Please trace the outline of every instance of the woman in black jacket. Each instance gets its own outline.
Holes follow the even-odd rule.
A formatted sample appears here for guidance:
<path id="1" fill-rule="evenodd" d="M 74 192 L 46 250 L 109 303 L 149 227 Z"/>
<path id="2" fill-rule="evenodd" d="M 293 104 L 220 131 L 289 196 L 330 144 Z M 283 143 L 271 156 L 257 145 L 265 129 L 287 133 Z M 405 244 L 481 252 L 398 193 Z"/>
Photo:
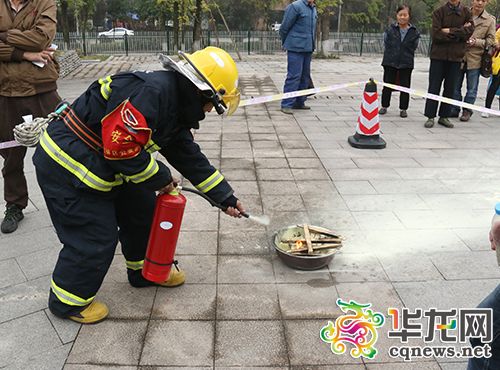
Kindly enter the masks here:
<path id="1" fill-rule="evenodd" d="M 384 71 L 383 81 L 388 83 L 395 84 L 399 80 L 399 85 L 410 88 L 412 71 L 414 67 L 414 60 L 415 50 L 417 49 L 420 36 L 419 31 L 410 23 L 411 13 L 411 8 L 406 5 L 400 5 L 397 9 L 396 14 L 397 22 L 389 26 L 384 33 L 384 43 L 385 49 L 382 64 Z M 382 107 L 378 113 L 385 114 L 390 104 L 392 89 L 384 87 L 382 93 Z M 399 105 L 401 118 L 406 118 L 409 101 L 409 94 L 401 92 Z"/>

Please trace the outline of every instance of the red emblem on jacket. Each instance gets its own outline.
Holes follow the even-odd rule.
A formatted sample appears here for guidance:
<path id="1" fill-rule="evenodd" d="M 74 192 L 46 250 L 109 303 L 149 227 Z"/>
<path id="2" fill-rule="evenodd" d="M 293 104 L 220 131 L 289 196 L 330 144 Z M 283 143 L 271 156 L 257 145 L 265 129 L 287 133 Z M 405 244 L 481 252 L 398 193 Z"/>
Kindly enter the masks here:
<path id="1" fill-rule="evenodd" d="M 148 126 L 144 117 L 127 99 L 105 117 L 102 119 L 102 136 L 104 152 L 104 157 L 112 160 L 129 159 L 137 156 L 145 145 L 150 141 L 151 135 L 151 130 Z"/>

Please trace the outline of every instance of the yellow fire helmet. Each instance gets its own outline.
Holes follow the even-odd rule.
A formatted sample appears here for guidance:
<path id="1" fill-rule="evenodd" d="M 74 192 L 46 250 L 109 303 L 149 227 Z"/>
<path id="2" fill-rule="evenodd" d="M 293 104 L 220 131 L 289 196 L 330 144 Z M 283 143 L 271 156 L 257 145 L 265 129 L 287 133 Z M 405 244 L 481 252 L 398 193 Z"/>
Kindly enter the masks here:
<path id="1" fill-rule="evenodd" d="M 179 52 L 180 61 L 176 62 L 169 57 L 164 55 L 160 55 L 160 60 L 165 68 L 174 70 L 182 74 L 186 77 L 200 90 L 208 93 L 218 114 L 223 114 L 232 115 L 236 110 L 240 101 L 240 93 L 238 87 L 238 71 L 235 63 L 232 57 L 225 51 L 216 47 L 209 46 L 192 54 Z"/>

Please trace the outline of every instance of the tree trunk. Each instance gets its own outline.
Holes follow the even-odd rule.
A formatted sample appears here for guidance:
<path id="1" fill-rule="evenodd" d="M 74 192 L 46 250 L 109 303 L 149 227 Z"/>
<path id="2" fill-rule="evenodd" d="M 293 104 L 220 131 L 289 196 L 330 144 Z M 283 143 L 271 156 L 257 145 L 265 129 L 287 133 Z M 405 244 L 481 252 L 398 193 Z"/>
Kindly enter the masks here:
<path id="1" fill-rule="evenodd" d="M 174 0 L 173 15 L 173 48 L 176 54 L 179 49 L 179 32 L 180 28 L 179 19 L 179 5 L 180 5 L 178 0 Z"/>
<path id="2" fill-rule="evenodd" d="M 166 14 L 164 10 L 162 10 L 164 9 L 160 10 L 159 18 L 158 23 L 159 21 L 159 31 L 166 31 Z"/>
<path id="3" fill-rule="evenodd" d="M 324 12 L 326 13 L 321 16 L 320 24 L 321 30 L 321 40 L 320 51 L 322 56 L 328 56 L 329 54 L 328 50 L 327 49 L 327 45 L 329 40 L 330 26 L 330 16 L 328 12 Z"/>
<path id="4" fill-rule="evenodd" d="M 193 52 L 197 50 L 201 49 L 201 29 L 202 23 L 201 25 L 202 7 L 202 0 L 196 0 L 196 7 L 194 19 L 193 30 L 193 39 L 192 50 Z"/>
<path id="5" fill-rule="evenodd" d="M 63 37 L 66 50 L 68 50 L 70 46 L 69 28 L 68 9 L 68 4 L 67 0 L 61 0 L 60 4 L 61 10 L 61 24 L 63 33 Z"/>

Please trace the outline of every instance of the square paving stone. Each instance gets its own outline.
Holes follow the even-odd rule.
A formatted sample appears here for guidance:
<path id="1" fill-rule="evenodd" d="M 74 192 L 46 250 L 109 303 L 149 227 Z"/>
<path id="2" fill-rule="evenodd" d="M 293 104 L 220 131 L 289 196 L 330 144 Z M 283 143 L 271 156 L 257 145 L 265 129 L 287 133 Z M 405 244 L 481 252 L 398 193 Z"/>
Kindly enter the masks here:
<path id="1" fill-rule="evenodd" d="M 214 284 L 216 281 L 216 266 L 217 260 L 216 256 L 207 256 L 203 255 L 189 256 L 185 256 L 179 257 L 179 268 L 185 271 L 186 277 L 186 284 Z"/>
<path id="2" fill-rule="evenodd" d="M 329 174 L 328 173 L 325 169 L 321 168 L 292 168 L 291 170 L 294 177 L 296 181 L 301 181 L 305 179 L 314 180 L 330 180 Z"/>
<path id="3" fill-rule="evenodd" d="M 377 193 L 369 181 L 335 181 L 334 184 L 336 188 L 340 194 L 356 194 L 360 195 L 367 194 L 375 194 Z"/>
<path id="4" fill-rule="evenodd" d="M 34 238 L 32 232 L 28 231 L 24 233 L 19 233 L 7 234 L 7 237 L 0 237 L 0 260 L 16 257 L 61 245 L 52 227 L 46 227 L 39 232 L 44 237 Z M 1 236 L 6 234 L 0 234 Z"/>
<path id="5" fill-rule="evenodd" d="M 337 317 L 341 314 L 341 310 L 337 307 L 336 302 L 338 295 L 332 280 L 314 279 L 305 284 L 278 284 L 279 301 L 283 318 L 288 319 L 298 318 L 303 319 L 318 319 L 325 318 L 325 319 Z"/>
<path id="6" fill-rule="evenodd" d="M 183 320 L 213 320 L 215 317 L 216 295 L 216 285 L 201 285 L 185 284 L 174 289 L 162 288 L 158 288 L 151 316 L 154 319 Z"/>
<path id="7" fill-rule="evenodd" d="M 417 256 L 419 255 L 408 256 L 401 254 L 396 254 L 392 255 L 385 255 L 378 257 L 381 263 L 390 280 L 394 282 L 399 281 L 418 281 L 439 280 L 443 280 L 443 277 L 432 262 L 430 258 L 426 256 Z"/>
<path id="8" fill-rule="evenodd" d="M 183 231 L 217 231 L 218 227 L 218 217 L 207 217 L 207 214 L 204 212 L 185 212 L 183 218 L 182 227 Z"/>
<path id="9" fill-rule="evenodd" d="M 0 289 L 0 323 L 25 315 L 39 311 L 47 307 L 50 282 L 50 277 L 46 276 L 38 279 Z"/>
<path id="10" fill-rule="evenodd" d="M 51 274 L 54 268 L 58 258 L 61 249 L 58 245 L 53 247 L 36 252 L 20 256 L 16 258 L 24 273 L 29 280 L 35 279 L 42 276 Z"/>
<path id="11" fill-rule="evenodd" d="M 273 233 L 283 228 L 298 224 L 310 223 L 309 216 L 306 212 L 298 212 L 268 212 L 267 214 L 270 218 L 270 225 L 268 226 L 268 230 Z"/>
<path id="12" fill-rule="evenodd" d="M 259 190 L 256 182 L 254 181 L 231 181 L 231 185 L 233 188 L 236 195 L 240 197 L 244 195 L 259 195 Z"/>
<path id="13" fill-rule="evenodd" d="M 176 249 L 176 255 L 213 255 L 217 254 L 217 232 L 213 231 L 208 231 L 204 232 L 198 231 L 181 231 L 178 241 Z"/>
<path id="14" fill-rule="evenodd" d="M 262 197 L 265 212 L 268 213 L 272 212 L 295 211 L 304 211 L 305 206 L 300 196 L 294 195 L 268 195 L 264 194 Z"/>
<path id="15" fill-rule="evenodd" d="M 393 307 L 398 308 L 404 306 L 392 284 L 385 282 L 365 282 L 363 283 L 341 283 L 336 286 L 337 288 L 339 297 L 344 301 L 349 302 L 350 300 L 354 300 L 360 304 L 364 304 L 368 303 L 372 304 L 371 309 L 378 312 L 386 313 L 388 307 Z"/>
<path id="16" fill-rule="evenodd" d="M 367 231 L 365 234 L 366 239 L 370 244 L 372 253 L 375 253 L 380 256 L 385 255 L 401 254 L 406 255 L 422 255 L 426 253 L 465 251 L 469 251 L 466 245 L 450 230 L 440 230 L 440 231 L 421 229 L 423 230 L 386 230 L 382 233 L 378 231 Z"/>
<path id="17" fill-rule="evenodd" d="M 269 251 L 270 240 L 267 236 L 265 232 L 259 231 L 232 231 L 228 232 L 220 231 L 220 238 L 219 255 L 228 254 L 262 254 L 267 255 Z"/>
<path id="18" fill-rule="evenodd" d="M 285 333 L 290 361 L 291 366 L 329 365 L 331 369 L 336 369 L 339 364 L 362 364 L 362 360 L 353 358 L 347 353 L 339 355 L 333 353 L 330 348 L 330 344 L 321 341 L 320 336 L 320 332 L 323 327 L 327 325 L 329 320 L 285 320 Z M 337 368 L 343 369 L 341 366 Z"/>
<path id="19" fill-rule="evenodd" d="M 150 365 L 175 367 L 190 366 L 213 366 L 214 336 L 214 321 L 167 321 L 151 320 L 146 337 L 140 365 Z"/>
<path id="20" fill-rule="evenodd" d="M 215 360 L 216 367 L 223 366 L 283 366 L 288 364 L 285 341 L 283 330 L 283 324 L 279 321 L 218 321 L 216 333 Z"/>
<path id="21" fill-rule="evenodd" d="M 109 309 L 109 318 L 116 319 L 148 319 L 150 314 L 157 287 L 135 288 L 128 283 L 104 283 L 99 290 L 97 296 L 99 298 L 106 303 Z"/>
<path id="22" fill-rule="evenodd" d="M 274 275 L 272 265 L 269 257 L 259 256 L 220 256 L 218 260 L 218 283 L 222 284 L 227 283 L 233 284 L 256 283 L 274 283 Z"/>
<path id="23" fill-rule="evenodd" d="M 335 282 L 354 282 L 377 281 L 387 281 L 388 278 L 383 268 L 378 259 L 375 255 L 364 254 L 360 254 L 338 253 L 329 265 L 329 269 Z"/>
<path id="24" fill-rule="evenodd" d="M 107 320 L 95 325 L 83 325 L 81 330 L 73 346 L 67 361 L 68 364 L 98 364 L 121 365 L 134 365 L 138 364 L 141 353 L 142 343 L 146 333 L 147 321 L 143 320 L 135 321 L 123 321 Z"/>
<path id="25" fill-rule="evenodd" d="M 67 344 L 73 342 L 76 338 L 80 329 L 81 324 L 70 320 L 62 319 L 52 314 L 48 308 L 44 310 L 44 311 L 51 323 L 58 335 L 60 339 L 63 344 Z"/>
<path id="26" fill-rule="evenodd" d="M 322 210 L 312 210 L 309 212 L 311 224 L 329 229 L 337 233 L 343 235 L 345 231 L 352 230 L 359 230 L 360 228 L 353 216 L 352 212 L 348 211 L 340 211 L 332 210 L 328 211 Z"/>
<path id="27" fill-rule="evenodd" d="M 500 270 L 495 257 L 495 252 L 490 250 L 491 251 L 480 251 L 460 253 L 443 253 L 430 255 L 432 261 L 436 267 L 444 277 L 447 280 L 475 279 L 500 278 Z"/>
<path id="28" fill-rule="evenodd" d="M 351 212 L 362 230 L 404 230 L 405 227 L 398 217 L 391 211 L 379 212 L 372 212 L 365 211 L 361 212 Z"/>
<path id="29" fill-rule="evenodd" d="M 270 181 L 275 180 L 282 181 L 293 180 L 294 178 L 290 169 L 285 167 L 286 168 L 271 169 L 261 168 L 257 168 L 257 175 L 259 180 L 262 181 Z"/>
<path id="30" fill-rule="evenodd" d="M 222 158 L 221 161 L 221 168 L 224 172 L 227 169 L 254 168 L 254 163 L 252 159 L 246 158 Z"/>
<path id="31" fill-rule="evenodd" d="M 247 181 L 256 180 L 256 177 L 255 170 L 252 165 L 252 167 L 250 168 L 245 168 L 231 169 L 225 170 L 223 174 L 225 178 L 229 181 L 237 180 L 238 181 Z M 250 153 L 247 157 L 250 156 L 251 158 L 251 154 Z"/>
<path id="32" fill-rule="evenodd" d="M 17 263 L 15 259 L 7 259 L 9 260 L 0 261 L 0 270 L 2 273 L 0 276 L 0 289 L 6 287 L 17 284 L 25 282 L 27 280 L 21 269 Z"/>
<path id="33" fill-rule="evenodd" d="M 394 286 L 406 307 L 411 308 L 425 308 L 434 307 L 439 309 L 462 308 L 474 308 L 488 295 L 498 286 L 498 279 L 490 279 L 487 280 L 432 281 L 422 282 L 408 282 L 394 283 Z"/>
<path id="34" fill-rule="evenodd" d="M 61 346 L 61 343 L 50 322 L 43 311 L 41 311 L 4 323 L 0 324 L 0 367 L 4 367 L 14 362 L 19 362 L 26 361 L 33 357 Z"/>
<path id="35" fill-rule="evenodd" d="M 286 192 L 287 196 L 288 195 L 300 196 L 300 193 L 294 179 L 290 179 L 286 181 L 259 181 L 259 187 L 260 185 L 263 200 L 269 197 L 276 195 L 282 195 Z"/>
<path id="36" fill-rule="evenodd" d="M 46 370 L 63 369 L 68 355 L 71 348 L 72 344 L 67 344 L 45 352 L 38 354 L 33 354 L 26 360 L 17 361 L 9 365 L 6 369 L 13 370 L 25 370 L 27 369 Z"/>
<path id="37" fill-rule="evenodd" d="M 109 283 L 128 283 L 128 279 L 126 269 L 126 263 L 123 255 L 115 255 L 110 267 L 104 279 L 104 282 Z"/>
<path id="38" fill-rule="evenodd" d="M 489 233 L 490 227 L 489 225 L 484 225 L 488 227 L 476 228 L 463 228 L 453 229 L 453 232 L 472 250 L 485 250 L 490 251 Z"/>
<path id="39" fill-rule="evenodd" d="M 217 298 L 217 320 L 239 320 L 272 319 L 280 319 L 280 312 L 276 287 L 274 284 L 260 284 L 256 285 L 250 284 L 231 284 L 229 285 L 219 284 Z"/>
<path id="40" fill-rule="evenodd" d="M 255 165 L 257 169 L 277 169 L 284 168 L 288 167 L 288 163 L 286 159 L 284 158 L 255 158 Z"/>

